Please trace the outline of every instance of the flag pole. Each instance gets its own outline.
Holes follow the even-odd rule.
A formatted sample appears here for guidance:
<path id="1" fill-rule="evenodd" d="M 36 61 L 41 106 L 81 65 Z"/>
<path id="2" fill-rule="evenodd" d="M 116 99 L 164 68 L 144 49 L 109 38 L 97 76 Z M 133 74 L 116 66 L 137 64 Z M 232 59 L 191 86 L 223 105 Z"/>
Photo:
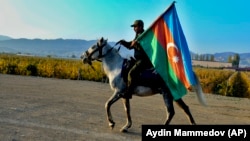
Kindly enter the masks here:
<path id="1" fill-rule="evenodd" d="M 173 1 L 171 4 L 160 16 L 148 27 L 146 31 L 147 31 L 161 18 L 176 2 L 177 1 Z M 140 38 L 141 37 L 142 37 L 144 33 L 145 33 L 147 32 L 143 32 L 136 40 L 138 41 Z"/>

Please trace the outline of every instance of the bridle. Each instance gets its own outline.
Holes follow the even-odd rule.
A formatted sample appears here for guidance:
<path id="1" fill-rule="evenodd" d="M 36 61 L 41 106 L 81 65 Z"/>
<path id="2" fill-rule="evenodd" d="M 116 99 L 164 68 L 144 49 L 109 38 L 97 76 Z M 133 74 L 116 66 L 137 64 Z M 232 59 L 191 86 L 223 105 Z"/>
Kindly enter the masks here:
<path id="1" fill-rule="evenodd" d="M 98 59 L 94 59 L 101 62 L 100 58 L 102 58 L 106 56 L 109 52 L 111 52 L 114 47 L 110 48 L 106 53 L 107 54 L 103 54 L 102 49 L 103 51 L 103 48 L 108 44 L 106 43 L 100 46 L 97 42 L 97 46 L 96 44 L 97 48 L 95 50 L 90 53 L 89 54 L 88 49 L 85 53 L 87 57 L 87 60 L 90 60 L 87 62 L 91 65 L 92 58 L 91 60 L 91 58 L 94 53 L 99 52 Z"/>
<path id="2" fill-rule="evenodd" d="M 120 45 L 118 49 L 118 51 L 120 50 L 121 46 L 120 42 L 118 42 L 105 53 L 107 54 L 103 54 L 102 52 L 103 48 L 107 45 L 107 42 L 106 42 L 102 45 L 100 46 L 98 43 L 98 41 L 96 45 L 98 47 L 93 51 L 90 53 L 89 53 L 88 49 L 85 53 L 86 57 L 87 57 L 86 61 L 92 68 L 93 70 L 94 68 L 92 65 L 92 61 L 96 60 L 100 62 L 102 62 L 100 59 L 104 57 L 112 51 L 115 46 L 119 44 Z M 93 59 L 91 58 L 94 53 L 97 53 L 95 52 L 99 52 L 98 59 Z"/>

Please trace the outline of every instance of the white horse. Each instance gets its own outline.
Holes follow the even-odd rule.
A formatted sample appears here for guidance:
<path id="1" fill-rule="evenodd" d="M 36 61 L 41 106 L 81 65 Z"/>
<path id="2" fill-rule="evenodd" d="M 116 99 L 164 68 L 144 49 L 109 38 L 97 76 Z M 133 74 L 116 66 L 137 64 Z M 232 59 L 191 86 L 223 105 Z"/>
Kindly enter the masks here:
<path id="1" fill-rule="evenodd" d="M 124 63 L 129 59 L 124 58 L 119 54 L 119 50 L 109 45 L 106 38 L 106 40 L 102 38 L 97 41 L 97 42 L 81 55 L 81 60 L 82 58 L 83 63 L 87 63 L 91 65 L 91 61 L 97 60 L 102 62 L 103 69 L 109 80 L 110 87 L 114 92 L 112 96 L 108 100 L 105 105 L 107 115 L 107 119 L 109 123 L 109 126 L 113 129 L 115 125 L 112 116 L 110 109 L 113 103 L 114 103 L 121 98 L 120 93 L 126 89 L 126 82 L 123 76 Z M 134 91 L 133 95 L 144 97 L 142 96 L 149 96 L 157 94 L 162 94 L 167 110 L 167 115 L 165 125 L 168 125 L 172 119 L 175 113 L 173 103 L 173 98 L 169 90 L 164 83 L 160 77 L 156 77 L 153 79 L 148 80 L 150 81 L 142 80 L 145 82 L 154 82 L 149 84 L 142 84 L 137 86 Z M 124 106 L 127 116 L 127 123 L 122 127 L 121 132 L 127 132 L 130 127 L 131 127 L 132 123 L 130 112 L 130 104 L 129 99 L 123 97 L 123 102 Z M 194 125 L 196 124 L 188 107 L 181 98 L 175 101 L 185 112 L 191 124 Z M 200 102 L 204 104 L 205 103 L 202 95 L 198 95 Z M 151 85 L 151 84 L 158 84 L 155 86 Z M 198 93 L 201 94 L 203 93 Z"/>

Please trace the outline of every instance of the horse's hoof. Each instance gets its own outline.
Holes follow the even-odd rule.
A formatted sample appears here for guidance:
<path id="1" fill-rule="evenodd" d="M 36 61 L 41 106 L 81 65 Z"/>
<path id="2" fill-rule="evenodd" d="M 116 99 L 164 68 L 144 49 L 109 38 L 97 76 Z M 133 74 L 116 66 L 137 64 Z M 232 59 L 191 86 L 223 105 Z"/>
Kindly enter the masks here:
<path id="1" fill-rule="evenodd" d="M 109 127 L 112 129 L 113 129 L 115 125 L 114 121 L 113 123 L 109 123 Z"/>
<path id="2" fill-rule="evenodd" d="M 123 128 L 119 130 L 121 131 L 119 132 L 127 133 L 129 131 L 127 129 Z"/>

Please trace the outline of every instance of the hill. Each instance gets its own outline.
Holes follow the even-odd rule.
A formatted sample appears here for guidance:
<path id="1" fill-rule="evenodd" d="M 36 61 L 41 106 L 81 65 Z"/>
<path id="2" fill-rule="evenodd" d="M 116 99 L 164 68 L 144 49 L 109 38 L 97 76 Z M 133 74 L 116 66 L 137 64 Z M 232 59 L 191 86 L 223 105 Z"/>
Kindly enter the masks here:
<path id="1" fill-rule="evenodd" d="M 39 56 L 50 56 L 55 57 L 70 58 L 74 57 L 79 58 L 83 52 L 89 48 L 91 46 L 96 43 L 96 40 L 71 39 L 25 39 L 27 38 L 14 39 L 10 37 L 6 36 L 0 35 L 0 53 L 4 53 L 25 54 Z M 236 52 L 220 52 L 222 53 L 217 53 L 213 54 L 215 58 L 215 61 L 222 62 L 227 62 L 229 55 L 233 56 Z M 250 53 L 241 53 L 240 56 L 240 66 L 243 67 L 249 67 L 250 65 Z M 120 51 L 121 55 L 125 57 L 133 55 L 133 51 L 127 50 L 128 49 L 122 47 Z M 114 46 L 115 42 L 110 42 L 109 41 L 110 45 Z M 210 55 L 212 54 L 207 54 Z"/>
<path id="2" fill-rule="evenodd" d="M 89 48 L 91 46 L 96 43 L 96 40 L 91 40 L 71 39 L 27 39 L 23 38 L 19 39 L 6 38 L 5 40 L 0 40 L 0 53 L 8 53 L 21 54 L 25 54 L 39 56 L 49 56 L 56 57 L 69 58 L 74 57 L 79 58 L 83 52 Z M 125 49 L 121 49 L 122 55 L 126 56 L 127 55 L 131 54 L 130 52 Z M 111 46 L 115 44 L 115 42 L 110 42 Z"/>
<path id="3" fill-rule="evenodd" d="M 7 36 L 1 35 L 0 36 L 0 41 L 5 40 L 9 40 L 13 38 Z"/>

